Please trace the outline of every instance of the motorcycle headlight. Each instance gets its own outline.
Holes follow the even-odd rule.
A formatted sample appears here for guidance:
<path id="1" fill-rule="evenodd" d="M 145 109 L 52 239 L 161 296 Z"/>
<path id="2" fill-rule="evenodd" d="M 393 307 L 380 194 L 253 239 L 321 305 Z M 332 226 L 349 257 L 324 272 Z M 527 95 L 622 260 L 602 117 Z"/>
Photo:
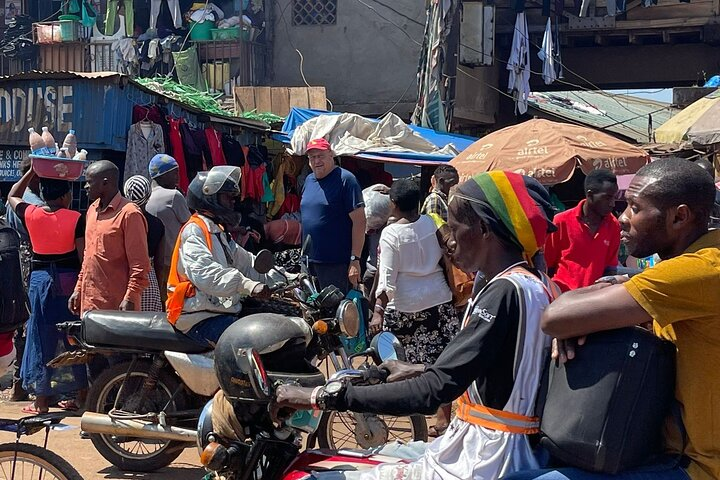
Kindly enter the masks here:
<path id="1" fill-rule="evenodd" d="M 353 338 L 357 336 L 359 332 L 359 327 L 360 321 L 359 312 L 354 302 L 346 299 L 341 301 L 336 313 L 336 320 L 340 327 L 342 334 L 349 338 Z"/>

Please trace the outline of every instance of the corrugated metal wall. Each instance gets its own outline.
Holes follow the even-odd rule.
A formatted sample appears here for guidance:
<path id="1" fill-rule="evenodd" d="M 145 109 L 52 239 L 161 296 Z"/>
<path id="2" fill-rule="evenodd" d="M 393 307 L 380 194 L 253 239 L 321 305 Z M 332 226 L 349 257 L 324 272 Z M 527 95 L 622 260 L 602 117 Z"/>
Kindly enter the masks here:
<path id="1" fill-rule="evenodd" d="M 47 80 L 0 82 L 0 144 L 7 145 L 27 146 L 27 128 L 32 127 L 39 131 L 41 127 L 48 126 L 59 142 L 70 129 L 75 129 L 79 144 L 86 149 L 98 149 L 125 150 L 127 132 L 132 120 L 133 93 L 139 102 L 144 97 L 146 103 L 152 100 L 152 96 L 139 92 L 135 87 L 130 85 L 121 90 L 114 79 L 71 79 L 63 80 L 52 79 Z"/>

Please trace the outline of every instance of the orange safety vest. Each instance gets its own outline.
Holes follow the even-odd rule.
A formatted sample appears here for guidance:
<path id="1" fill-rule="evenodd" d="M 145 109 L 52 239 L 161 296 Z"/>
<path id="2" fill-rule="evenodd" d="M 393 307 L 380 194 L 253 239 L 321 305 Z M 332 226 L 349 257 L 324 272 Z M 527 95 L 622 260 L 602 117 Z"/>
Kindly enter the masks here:
<path id="1" fill-rule="evenodd" d="M 467 391 L 458 399 L 457 417 L 469 423 L 494 430 L 518 434 L 532 434 L 539 433 L 540 418 L 535 416 L 527 416 L 511 412 L 491 408 L 472 402 Z M 541 273 L 543 286 L 548 297 L 551 302 L 562 293 L 558 286 L 545 274 Z M 507 275 L 513 272 L 525 272 L 520 268 L 514 268 L 504 274 Z"/>
<path id="2" fill-rule="evenodd" d="M 195 212 L 181 229 L 177 238 L 172 257 L 172 264 L 170 269 L 167 287 L 168 293 L 166 304 L 167 318 L 172 325 L 175 325 L 183 309 L 185 299 L 194 297 L 196 293 L 194 286 L 185 275 L 181 275 L 178 271 L 179 254 L 181 243 L 181 234 L 185 227 L 190 224 L 195 224 L 203 231 L 208 248 L 212 252 L 213 248 L 212 239 L 210 232 L 205 222 Z"/>

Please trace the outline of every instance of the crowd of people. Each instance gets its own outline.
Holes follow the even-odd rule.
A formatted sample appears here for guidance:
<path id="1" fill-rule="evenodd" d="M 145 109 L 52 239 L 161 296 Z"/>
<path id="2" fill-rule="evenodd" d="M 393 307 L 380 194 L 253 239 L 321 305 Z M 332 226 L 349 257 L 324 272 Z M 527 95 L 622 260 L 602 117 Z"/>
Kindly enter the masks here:
<path id="1" fill-rule="evenodd" d="M 720 279 L 720 236 L 709 228 L 715 207 L 715 179 L 699 166 L 684 160 L 657 160 L 640 169 L 623 196 L 627 206 L 617 219 L 613 212 L 619 195 L 616 177 L 607 170 L 595 170 L 586 176 L 583 201 L 557 216 L 547 189 L 530 177 L 499 171 L 483 173 L 461 182 L 456 169 L 446 164 L 435 170 L 427 199 L 414 179 L 396 179 L 390 187 L 371 187 L 388 202 L 380 223 L 366 216 L 364 195 L 355 176 L 338 164 L 326 139 L 314 139 L 306 147 L 311 173 L 306 179 L 301 201 L 304 264 L 322 288 L 333 284 L 344 294 L 358 288 L 372 301 L 368 332 L 392 331 L 405 347 L 408 362 L 388 361 L 389 383 L 370 386 L 347 385 L 329 392 L 284 385 L 277 390 L 277 404 L 298 409 L 320 408 L 399 415 L 422 413 L 437 416 L 430 434 L 439 438 L 432 443 L 385 447 L 381 453 L 411 460 L 343 474 L 345 478 L 451 478 L 568 479 L 605 477 L 576 469 L 542 470 L 531 439 L 539 425 L 535 408 L 547 350 L 555 338 L 553 354 L 559 361 L 572 361 L 584 335 L 625 326 L 652 325 L 656 334 L 677 344 L 677 395 L 688 440 L 678 443 L 677 432 L 668 432 L 668 452 L 684 459 L 669 466 L 662 457 L 640 471 L 629 470 L 611 478 L 720 479 L 720 428 L 716 423 L 720 383 L 714 364 L 720 343 L 718 291 Z M 241 195 L 241 170 L 224 165 L 196 175 L 185 198 L 177 189 L 177 161 L 165 154 L 154 156 L 149 165 L 150 181 L 140 175 L 127 178 L 121 195 L 119 169 L 109 161 L 92 162 L 85 175 L 90 206 L 85 216 L 70 209 L 72 196 L 68 182 L 36 177 L 28 162 L 8 198 L 13 223 L 25 240 L 31 265 L 28 286 L 31 316 L 26 328 L 26 346 L 18 358 L 20 386 L 36 398 L 24 411 L 45 412 L 58 398 L 60 408 L 81 408 L 89 381 L 84 368 L 52 369 L 46 363 L 68 345 L 54 325 L 94 309 L 164 311 L 173 327 L 199 342 L 214 345 L 224 330 L 242 316 L 245 297 L 269 297 L 271 287 L 283 279 L 253 270 L 254 257 L 231 233 L 241 218 L 235 202 Z M 656 265 L 629 277 L 619 259 L 621 240 L 632 258 L 660 257 Z"/>

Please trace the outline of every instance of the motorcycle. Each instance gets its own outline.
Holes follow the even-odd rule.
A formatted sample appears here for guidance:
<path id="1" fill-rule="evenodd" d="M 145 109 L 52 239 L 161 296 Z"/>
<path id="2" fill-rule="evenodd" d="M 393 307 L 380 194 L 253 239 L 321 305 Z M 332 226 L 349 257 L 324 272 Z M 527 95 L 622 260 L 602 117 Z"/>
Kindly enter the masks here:
<path id="1" fill-rule="evenodd" d="M 197 422 L 203 407 L 220 387 L 214 369 L 214 351 L 205 344 L 199 344 L 173 328 L 162 313 L 94 311 L 86 313 L 81 322 L 67 322 L 58 326 L 79 349 L 64 353 L 50 363 L 57 366 L 86 362 L 91 355 L 123 356 L 123 360 L 104 370 L 92 384 L 88 393 L 87 408 L 81 419 L 81 427 L 104 458 L 122 470 L 148 472 L 169 465 L 187 448 L 195 443 Z M 358 312 L 353 302 L 345 299 L 338 289 L 329 287 L 319 292 L 311 277 L 299 276 L 274 288 L 271 300 L 247 299 L 243 305 L 243 315 L 255 313 L 278 313 L 288 317 L 300 317 L 318 331 L 308 352 L 317 362 L 328 361 L 336 372 L 352 367 L 352 359 L 364 353 L 348 357 L 338 335 L 353 337 L 358 333 Z M 427 424 L 424 416 L 397 417 L 327 411 L 321 419 L 321 427 L 308 441 L 326 448 L 360 447 L 369 448 L 396 439 L 407 441 L 427 439 Z M 267 273 L 274 268 L 274 258 L 268 250 L 257 254 L 253 268 L 260 273 Z M 339 331 L 328 331 L 328 322 L 343 325 Z"/>
<path id="2" fill-rule="evenodd" d="M 370 360 L 380 363 L 377 353 L 372 349 L 348 356 L 342 342 L 341 337 L 354 338 L 358 333 L 359 314 L 356 306 L 352 301 L 345 299 L 337 288 L 330 286 L 319 292 L 311 277 L 301 277 L 298 285 L 291 284 L 275 293 L 280 298 L 284 298 L 298 305 L 303 312 L 302 316 L 315 332 L 315 337 L 308 349 L 309 356 L 318 365 L 326 361 L 326 375 L 330 375 L 331 367 L 334 372 L 353 370 L 353 360 L 360 357 L 366 358 L 359 368 L 366 369 L 370 367 Z M 320 448 L 334 449 L 351 448 L 367 449 L 379 446 L 393 440 L 408 441 L 426 441 L 428 437 L 427 421 L 423 415 L 414 415 L 403 417 L 351 412 L 323 412 L 317 431 L 309 436 L 308 445 L 314 446 L 316 441 Z M 328 322 L 337 324 L 338 328 L 335 332 L 329 329 Z M 400 360 L 405 360 L 404 351 L 399 349 Z"/>
<path id="3" fill-rule="evenodd" d="M 86 363 L 95 355 L 107 356 L 113 363 L 94 380 L 88 393 L 86 412 L 81 418 L 81 429 L 86 433 L 99 453 L 108 461 L 122 470 L 149 472 L 169 465 L 188 447 L 195 443 L 197 421 L 202 407 L 220 387 L 214 373 L 213 350 L 205 343 L 198 343 L 176 330 L 169 323 L 164 313 L 104 311 L 86 312 L 81 321 L 66 322 L 57 326 L 78 349 L 61 354 L 49 363 L 50 367 Z M 274 266 L 273 254 L 266 250 L 256 256 L 253 268 L 260 273 L 266 273 Z M 272 306 L 262 303 L 248 308 L 246 312 L 275 310 L 286 315 L 298 314 L 299 310 L 283 305 Z"/>
<path id="4" fill-rule="evenodd" d="M 302 432 L 311 433 L 319 423 L 311 421 L 319 412 L 298 412 L 278 426 L 270 419 L 266 402 L 272 399 L 275 389 L 280 385 L 289 383 L 309 387 L 318 385 L 318 374 L 301 374 L 292 379 L 266 372 L 259 353 L 251 347 L 237 353 L 245 360 L 251 384 L 259 403 L 253 402 L 240 408 L 233 407 L 235 412 L 241 412 L 237 419 L 243 425 L 246 435 L 244 440 L 227 438 L 219 435 L 213 425 L 213 401 L 208 402 L 201 414 L 198 426 L 197 444 L 203 466 L 225 480 L 301 480 L 312 478 L 312 473 L 324 470 L 357 470 L 371 468 L 382 463 L 394 462 L 401 463 L 406 461 L 375 454 L 367 450 L 350 448 L 332 449 L 308 449 L 301 453 Z M 373 365 L 364 365 L 357 369 L 341 370 L 332 375 L 328 381 L 339 380 L 348 381 L 358 385 L 373 384 L 386 381 L 387 372 Z M 374 337 L 367 354 L 379 361 L 402 358 L 402 347 L 392 333 L 384 332 Z"/>

